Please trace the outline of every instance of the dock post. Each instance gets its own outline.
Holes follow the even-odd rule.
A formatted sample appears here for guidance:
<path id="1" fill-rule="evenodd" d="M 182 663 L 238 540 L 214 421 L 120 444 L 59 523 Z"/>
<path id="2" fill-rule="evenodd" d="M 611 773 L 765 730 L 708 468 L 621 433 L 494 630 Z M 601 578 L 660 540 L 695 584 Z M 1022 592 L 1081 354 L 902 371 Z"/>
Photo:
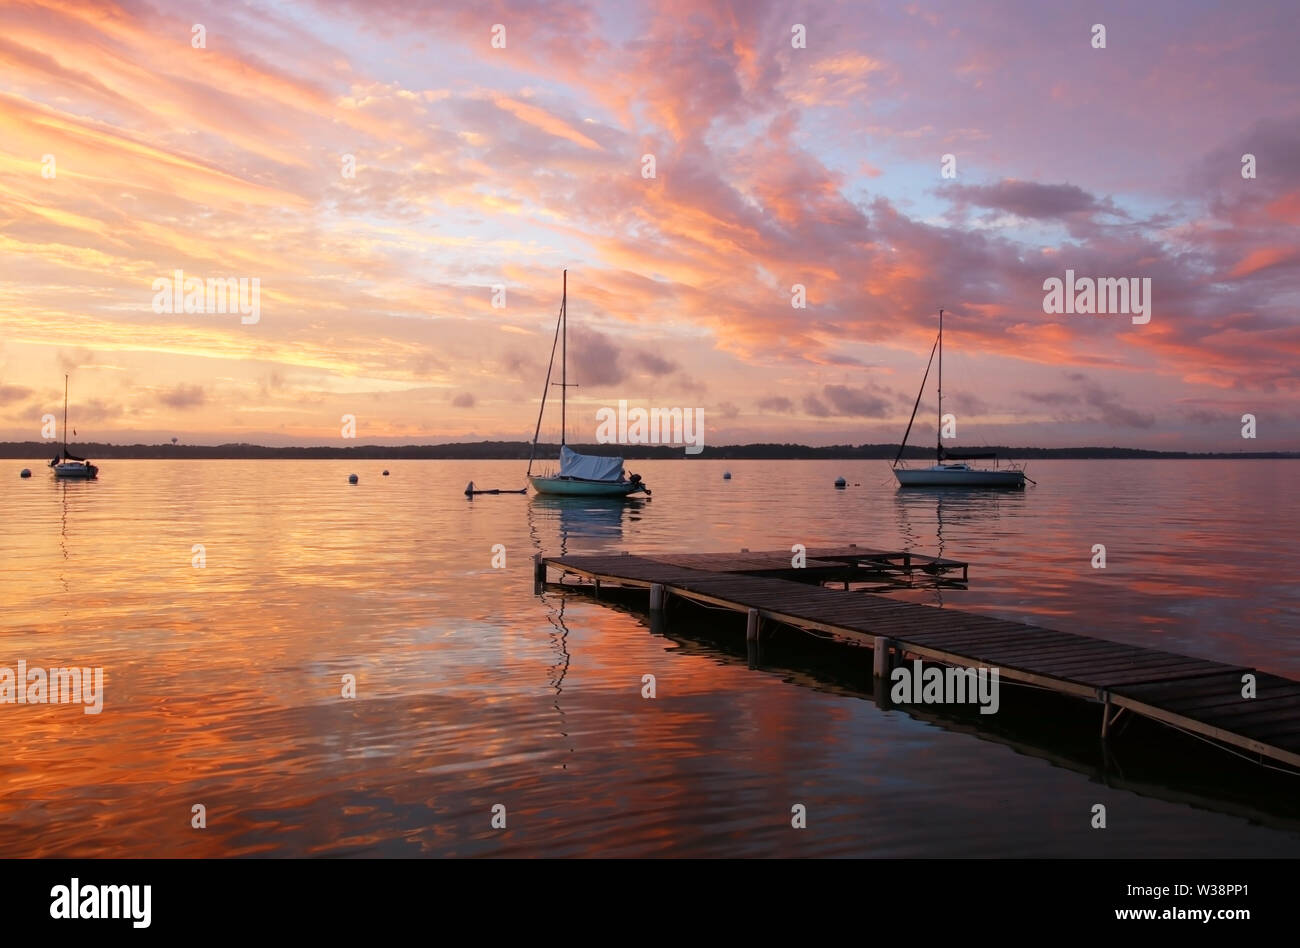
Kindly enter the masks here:
<path id="1" fill-rule="evenodd" d="M 748 613 L 746 635 L 747 642 L 753 642 L 758 640 L 760 618 L 758 609 L 754 608 L 749 608 Z"/>
<path id="2" fill-rule="evenodd" d="M 1110 714 L 1111 702 L 1109 690 L 1103 693 L 1104 698 L 1103 709 L 1103 716 L 1101 730 L 1101 738 L 1104 743 L 1108 739 L 1108 735 L 1110 722 Z"/>
<path id="3" fill-rule="evenodd" d="M 656 583 L 651 585 L 650 590 L 650 598 L 649 607 L 652 612 L 662 611 L 665 600 L 665 585 Z"/>
<path id="4" fill-rule="evenodd" d="M 593 578 L 593 590 L 594 598 L 599 599 L 600 597 L 600 582 L 599 578 Z"/>
<path id="5" fill-rule="evenodd" d="M 533 554 L 534 586 L 534 594 L 538 595 L 542 592 L 546 579 L 546 566 L 543 560 L 541 552 Z"/>
<path id="6" fill-rule="evenodd" d="M 881 636 L 876 636 L 873 645 L 873 673 L 875 678 L 887 678 L 889 673 L 891 639 Z"/>
<path id="7" fill-rule="evenodd" d="M 890 697 L 890 685 L 884 678 L 875 677 L 872 683 L 872 695 L 873 701 L 879 710 L 889 710 L 893 707 Z"/>

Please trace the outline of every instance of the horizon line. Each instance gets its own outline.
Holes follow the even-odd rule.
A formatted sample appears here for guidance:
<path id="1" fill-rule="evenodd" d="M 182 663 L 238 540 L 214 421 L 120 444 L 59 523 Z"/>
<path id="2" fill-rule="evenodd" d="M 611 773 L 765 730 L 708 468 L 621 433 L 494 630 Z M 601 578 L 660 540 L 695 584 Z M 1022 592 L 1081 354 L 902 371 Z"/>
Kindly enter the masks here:
<path id="1" fill-rule="evenodd" d="M 444 456 L 430 459 L 517 460 L 535 447 L 531 441 L 484 439 L 476 441 L 387 445 L 378 443 L 295 445 L 268 445 L 249 442 L 228 441 L 215 444 L 188 443 L 127 443 L 80 441 L 68 443 L 79 450 L 95 452 L 116 451 L 187 454 L 200 460 L 205 453 L 236 450 L 270 455 L 311 453 L 327 456 L 353 456 L 364 452 L 378 457 L 386 453 L 435 452 Z M 703 446 L 699 454 L 686 454 L 683 445 L 574 443 L 571 447 L 639 460 L 672 459 L 737 459 L 776 460 L 837 459 L 837 454 L 853 452 L 847 459 L 886 459 L 899 451 L 898 442 L 846 443 L 818 446 L 794 442 L 769 441 Z M 1039 459 L 1084 459 L 1153 458 L 1190 459 L 1300 459 L 1300 451 L 1204 451 L 1089 445 L 1055 447 L 992 445 L 962 445 L 961 451 L 992 451 L 1007 459 L 1037 455 Z M 52 447 L 49 441 L 0 441 L 0 457 L 11 459 L 43 458 Z M 933 448 L 909 445 L 902 453 L 905 460 L 932 457 Z M 538 442 L 537 449 L 559 449 L 559 443 Z M 752 457 L 718 457 L 724 453 L 748 452 Z M 474 451 L 457 457 L 454 451 Z M 52 444 L 57 452 L 62 444 Z"/>

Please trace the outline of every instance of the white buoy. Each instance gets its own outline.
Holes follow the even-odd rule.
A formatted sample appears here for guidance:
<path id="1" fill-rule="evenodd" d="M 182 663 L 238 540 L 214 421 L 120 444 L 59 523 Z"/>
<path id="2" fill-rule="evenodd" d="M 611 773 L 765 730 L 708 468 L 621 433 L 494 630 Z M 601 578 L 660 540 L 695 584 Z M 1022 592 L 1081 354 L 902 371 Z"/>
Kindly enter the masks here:
<path id="1" fill-rule="evenodd" d="M 841 489 L 845 488 L 847 484 L 846 479 L 842 477 L 836 479 L 834 486 Z"/>
<path id="2" fill-rule="evenodd" d="M 348 479 L 349 483 L 354 485 L 358 483 L 359 479 L 356 474 L 351 474 Z"/>
<path id="3" fill-rule="evenodd" d="M 732 475 L 730 471 L 725 471 L 723 474 L 723 478 L 728 480 L 732 478 Z"/>
<path id="4" fill-rule="evenodd" d="M 31 469 L 25 468 L 21 470 L 20 475 L 21 478 L 30 478 L 32 475 Z"/>

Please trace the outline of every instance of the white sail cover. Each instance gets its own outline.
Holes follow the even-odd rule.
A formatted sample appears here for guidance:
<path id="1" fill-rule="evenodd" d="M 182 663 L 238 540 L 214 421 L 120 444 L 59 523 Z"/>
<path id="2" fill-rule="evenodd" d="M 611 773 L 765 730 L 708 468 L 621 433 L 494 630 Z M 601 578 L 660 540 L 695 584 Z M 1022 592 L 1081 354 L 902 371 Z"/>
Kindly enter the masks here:
<path id="1" fill-rule="evenodd" d="M 562 446 L 560 476 L 578 478 L 586 480 L 615 482 L 620 481 L 623 467 L 623 457 L 603 457 L 583 455 L 570 449 L 566 446 Z"/>

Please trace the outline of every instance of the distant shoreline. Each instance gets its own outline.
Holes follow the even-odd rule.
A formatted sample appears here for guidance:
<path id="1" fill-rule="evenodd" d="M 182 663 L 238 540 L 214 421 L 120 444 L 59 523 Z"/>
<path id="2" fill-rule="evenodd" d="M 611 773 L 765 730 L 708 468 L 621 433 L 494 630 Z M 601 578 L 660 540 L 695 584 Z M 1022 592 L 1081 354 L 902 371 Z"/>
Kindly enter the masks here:
<path id="1" fill-rule="evenodd" d="M 68 447 L 72 454 L 93 459 L 212 459 L 527 460 L 532 447 L 528 442 L 484 441 L 446 444 L 385 446 L 381 445 L 276 447 L 235 443 L 216 445 L 122 445 L 75 442 Z M 772 460 L 893 460 L 898 451 L 898 444 L 839 445 L 816 447 L 797 444 L 756 443 L 743 445 L 705 446 L 700 454 L 686 456 L 681 446 L 603 445 L 572 445 L 575 450 L 594 455 L 620 456 L 630 460 L 661 459 Z M 961 446 L 961 452 L 996 452 L 1002 459 L 1017 460 L 1090 459 L 1300 459 L 1300 452 L 1263 451 L 1255 452 L 1202 452 L 1093 447 L 1039 448 L 992 446 Z M 31 440 L 27 442 L 0 442 L 0 459 L 50 459 L 60 450 L 61 445 Z M 933 459 L 934 448 L 909 447 L 902 456 L 909 460 Z M 537 447 L 537 458 L 556 457 L 559 445 L 542 444 Z"/>

